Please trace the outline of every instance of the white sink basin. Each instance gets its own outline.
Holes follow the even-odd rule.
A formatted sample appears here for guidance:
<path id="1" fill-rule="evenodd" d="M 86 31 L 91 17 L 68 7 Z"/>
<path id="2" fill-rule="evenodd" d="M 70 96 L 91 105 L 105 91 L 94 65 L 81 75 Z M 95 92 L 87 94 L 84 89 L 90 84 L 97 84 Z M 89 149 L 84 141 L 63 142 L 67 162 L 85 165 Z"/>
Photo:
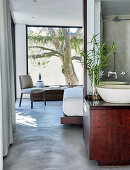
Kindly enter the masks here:
<path id="1" fill-rule="evenodd" d="M 130 103 L 130 85 L 103 85 L 99 87 L 97 87 L 97 90 L 99 94 L 105 102 L 114 103 Z"/>
<path id="2" fill-rule="evenodd" d="M 124 82 L 116 81 L 100 81 L 100 85 L 121 85 L 130 84 L 128 82 Z"/>

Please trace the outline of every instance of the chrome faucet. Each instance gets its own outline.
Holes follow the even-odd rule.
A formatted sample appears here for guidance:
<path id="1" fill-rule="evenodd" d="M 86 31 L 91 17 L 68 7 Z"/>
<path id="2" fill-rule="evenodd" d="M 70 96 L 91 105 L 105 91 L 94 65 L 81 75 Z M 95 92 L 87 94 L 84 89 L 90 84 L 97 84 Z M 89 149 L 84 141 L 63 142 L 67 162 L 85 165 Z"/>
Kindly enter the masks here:
<path id="1" fill-rule="evenodd" d="M 110 77 L 110 75 L 115 75 L 115 79 L 117 79 L 117 73 L 115 72 L 109 71 L 108 73 L 108 77 Z"/>
<path id="2" fill-rule="evenodd" d="M 127 75 L 128 73 L 128 71 L 122 71 L 121 74 L 123 76 Z"/>

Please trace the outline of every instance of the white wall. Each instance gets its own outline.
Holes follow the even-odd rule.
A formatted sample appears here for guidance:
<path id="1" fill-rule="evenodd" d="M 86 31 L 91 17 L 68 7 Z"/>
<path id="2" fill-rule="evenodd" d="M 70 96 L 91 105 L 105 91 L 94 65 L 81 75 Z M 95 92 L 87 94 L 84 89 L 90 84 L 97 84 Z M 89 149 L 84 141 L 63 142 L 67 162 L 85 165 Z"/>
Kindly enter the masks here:
<path id="1" fill-rule="evenodd" d="M 98 40 L 100 41 L 101 35 L 100 37 L 100 32 L 101 28 L 100 30 L 101 25 L 101 21 L 100 23 L 101 17 L 101 4 L 100 0 L 95 2 L 95 6 L 94 11 L 95 9 L 94 18 L 94 33 L 97 34 L 98 34 L 97 39 Z"/>
<path id="2" fill-rule="evenodd" d="M 19 79 L 19 75 L 22 75 L 27 73 L 26 64 L 26 25 L 22 24 L 16 24 L 15 28 L 16 32 L 15 33 L 16 49 L 16 86 L 17 98 L 21 97 L 20 96 L 20 88 Z"/>
<path id="3" fill-rule="evenodd" d="M 100 20 L 101 8 L 101 4 L 100 0 L 88 0 L 87 7 L 87 42 L 90 42 L 93 36 L 93 35 L 98 34 L 97 39 L 98 40 L 100 41 Z M 87 84 L 88 82 L 87 86 L 88 88 L 87 92 L 88 90 L 88 93 L 90 93 L 92 89 L 91 86 L 91 84 L 88 76 L 87 80 L 88 78 Z M 91 50 L 92 49 L 92 45 L 90 44 L 87 45 L 87 50 Z"/>
<path id="4" fill-rule="evenodd" d="M 101 8 L 101 4 L 100 0 L 97 1 L 93 0 L 88 0 L 87 7 L 87 41 L 90 42 L 94 34 L 98 34 L 98 40 L 100 40 L 100 20 Z M 88 49 L 91 49 L 92 48 L 90 43 L 89 45 L 88 43 Z"/>

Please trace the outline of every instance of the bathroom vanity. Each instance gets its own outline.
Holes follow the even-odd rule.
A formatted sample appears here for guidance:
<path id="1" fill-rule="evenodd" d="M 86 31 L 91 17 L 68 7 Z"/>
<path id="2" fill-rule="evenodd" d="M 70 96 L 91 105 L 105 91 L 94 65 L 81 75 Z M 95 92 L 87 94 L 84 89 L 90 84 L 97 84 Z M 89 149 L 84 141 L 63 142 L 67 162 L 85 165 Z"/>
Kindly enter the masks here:
<path id="1" fill-rule="evenodd" d="M 89 154 L 89 159 L 92 160 L 96 160 L 99 166 L 106 165 L 130 165 L 130 104 L 113 104 L 107 103 L 103 101 L 88 101 L 84 99 L 84 111 L 83 120 L 84 138 L 88 154 Z"/>

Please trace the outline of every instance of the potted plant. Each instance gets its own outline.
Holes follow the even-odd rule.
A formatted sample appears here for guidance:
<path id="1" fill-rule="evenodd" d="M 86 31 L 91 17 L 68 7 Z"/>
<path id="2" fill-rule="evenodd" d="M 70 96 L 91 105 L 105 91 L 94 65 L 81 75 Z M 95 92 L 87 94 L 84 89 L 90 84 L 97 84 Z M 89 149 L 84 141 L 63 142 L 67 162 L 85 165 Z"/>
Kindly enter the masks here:
<path id="1" fill-rule="evenodd" d="M 98 99 L 98 95 L 96 89 L 97 86 L 99 86 L 100 78 L 100 74 L 102 70 L 103 67 L 108 66 L 111 62 L 111 61 L 113 54 L 115 51 L 116 50 L 114 40 L 111 46 L 107 46 L 106 43 L 106 42 L 101 43 L 101 42 L 97 40 L 98 33 L 97 35 L 96 35 L 94 35 L 89 43 L 92 47 L 91 50 L 85 51 L 84 51 L 80 54 L 85 57 L 85 61 L 87 65 L 87 69 L 89 78 L 91 82 L 92 91 L 89 97 L 93 99 Z"/>

